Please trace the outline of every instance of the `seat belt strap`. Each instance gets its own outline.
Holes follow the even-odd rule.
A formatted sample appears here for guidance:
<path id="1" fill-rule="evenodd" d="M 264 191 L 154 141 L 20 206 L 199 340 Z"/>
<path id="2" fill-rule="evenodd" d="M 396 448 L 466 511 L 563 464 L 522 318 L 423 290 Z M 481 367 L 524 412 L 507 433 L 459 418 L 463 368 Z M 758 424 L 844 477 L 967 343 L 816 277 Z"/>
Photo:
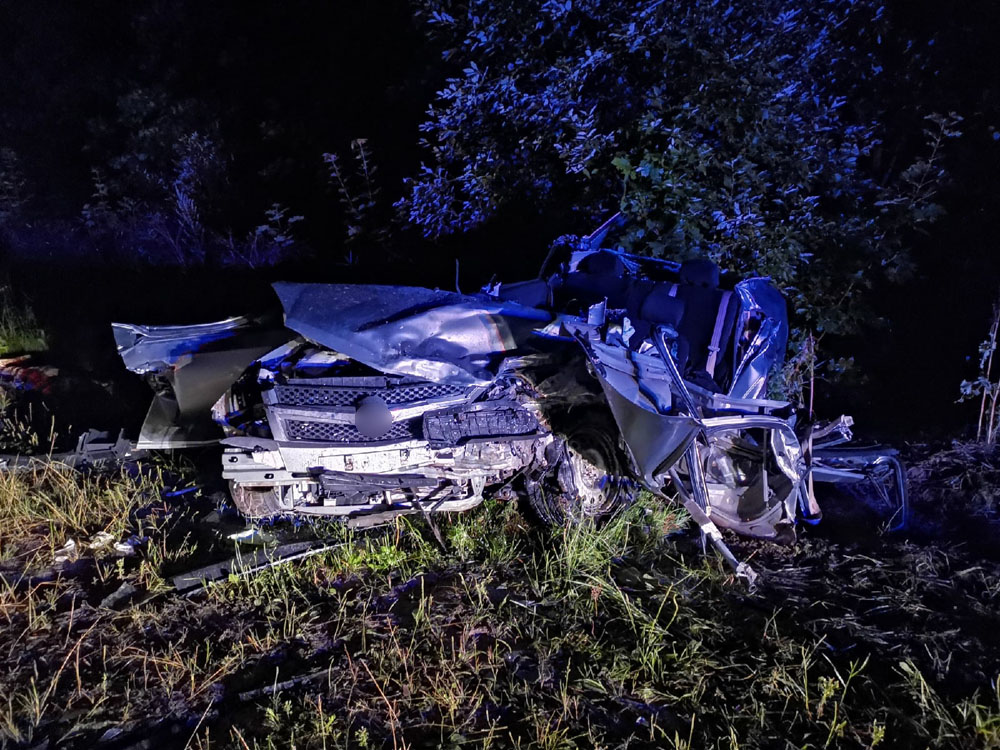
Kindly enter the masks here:
<path id="1" fill-rule="evenodd" d="M 710 376 L 714 377 L 717 359 L 720 349 L 720 342 L 725 321 L 729 300 L 734 292 L 726 291 L 722 295 L 709 347 L 709 351 L 706 363 L 706 370 Z"/>

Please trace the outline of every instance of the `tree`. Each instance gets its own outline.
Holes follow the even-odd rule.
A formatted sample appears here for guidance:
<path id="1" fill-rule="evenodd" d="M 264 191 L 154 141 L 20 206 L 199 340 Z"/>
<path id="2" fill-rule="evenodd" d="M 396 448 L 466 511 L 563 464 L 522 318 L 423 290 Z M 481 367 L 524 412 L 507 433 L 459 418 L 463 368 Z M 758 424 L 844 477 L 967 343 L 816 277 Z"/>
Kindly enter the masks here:
<path id="1" fill-rule="evenodd" d="M 578 208 L 582 227 L 620 209 L 629 221 L 617 241 L 632 252 L 672 257 L 707 256 L 736 272 L 770 274 L 788 295 L 800 338 L 812 331 L 842 334 L 855 330 L 865 315 L 864 294 L 879 277 L 900 277 L 909 270 L 905 241 L 912 228 L 935 219 L 934 187 L 942 176 L 940 144 L 956 133 L 957 118 L 935 116 L 928 128 L 931 150 L 906 169 L 885 170 L 880 119 L 892 81 L 883 81 L 883 43 L 890 25 L 880 0 L 696 0 L 621 2 L 603 0 L 420 0 L 420 14 L 454 72 L 437 95 L 421 128 L 431 161 L 409 183 L 399 209 L 430 238 L 464 231 L 492 220 L 526 198 L 542 212 L 567 203 Z"/>

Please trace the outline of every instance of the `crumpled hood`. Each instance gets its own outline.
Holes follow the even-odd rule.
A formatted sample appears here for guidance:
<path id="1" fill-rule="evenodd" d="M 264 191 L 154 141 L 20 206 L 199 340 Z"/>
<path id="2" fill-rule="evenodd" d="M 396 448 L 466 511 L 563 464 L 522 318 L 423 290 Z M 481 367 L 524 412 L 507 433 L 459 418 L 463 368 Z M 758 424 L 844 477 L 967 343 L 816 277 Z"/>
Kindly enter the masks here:
<path id="1" fill-rule="evenodd" d="M 553 314 L 533 308 L 489 298 L 415 287 L 374 285 L 318 284 L 280 282 L 272 285 L 284 309 L 286 327 L 312 341 L 381 371 L 463 386 L 487 384 L 493 380 L 503 359 L 521 352 L 527 347 L 532 334 L 540 331 L 556 318 Z"/>

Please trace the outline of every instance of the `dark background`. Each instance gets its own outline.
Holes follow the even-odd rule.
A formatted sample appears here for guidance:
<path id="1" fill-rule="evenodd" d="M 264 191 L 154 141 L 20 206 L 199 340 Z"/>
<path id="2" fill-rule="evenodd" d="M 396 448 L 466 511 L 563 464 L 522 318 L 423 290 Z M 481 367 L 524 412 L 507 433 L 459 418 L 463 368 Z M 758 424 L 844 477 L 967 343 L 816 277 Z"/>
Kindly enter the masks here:
<path id="1" fill-rule="evenodd" d="M 418 127 L 433 96 L 451 72 L 415 20 L 407 2 L 249 4 L 245 2 L 34 2 L 0 3 L 0 144 L 17 152 L 31 195 L 23 223 L 0 234 L 0 251 L 7 280 L 54 332 L 56 358 L 97 369 L 113 367 L 108 320 L 186 323 L 252 310 L 270 301 L 265 284 L 276 278 L 371 281 L 453 287 L 457 259 L 462 290 L 474 290 L 497 274 L 509 280 L 534 276 L 550 242 L 565 232 L 584 234 L 593 228 L 572 225 L 571 213 L 541 216 L 529 207 L 513 207 L 476 232 L 432 244 L 415 233 L 401 232 L 392 253 L 349 266 L 343 263 L 343 213 L 321 157 L 327 151 L 350 157 L 349 141 L 365 137 L 377 158 L 382 188 L 392 200 L 425 158 Z M 833 351 L 854 354 L 864 378 L 822 388 L 820 410 L 854 413 L 869 433 L 898 439 L 959 434 L 974 418 L 974 407 L 954 405 L 961 379 L 975 375 L 976 346 L 985 336 L 1000 277 L 994 226 L 1000 202 L 1000 58 L 994 53 L 1000 28 L 992 1 L 976 0 L 942 10 L 940 3 L 899 0 L 890 6 L 896 30 L 928 50 L 929 73 L 914 81 L 901 66 L 898 117 L 887 122 L 887 138 L 911 138 L 915 111 L 959 112 L 965 119 L 962 137 L 948 144 L 949 181 L 939 198 L 948 213 L 912 245 L 917 272 L 907 283 L 881 287 L 873 299 L 884 322 L 849 340 L 833 342 Z M 161 128 L 198 129 L 220 143 L 227 159 L 227 188 L 210 210 L 238 235 L 252 230 L 266 208 L 277 201 L 304 218 L 295 234 L 308 253 L 275 269 L 148 268 L 92 248 L 81 228 L 80 209 L 93 195 L 92 167 L 111 168 L 134 136 L 124 119 L 119 101 L 138 88 L 166 101 Z"/>

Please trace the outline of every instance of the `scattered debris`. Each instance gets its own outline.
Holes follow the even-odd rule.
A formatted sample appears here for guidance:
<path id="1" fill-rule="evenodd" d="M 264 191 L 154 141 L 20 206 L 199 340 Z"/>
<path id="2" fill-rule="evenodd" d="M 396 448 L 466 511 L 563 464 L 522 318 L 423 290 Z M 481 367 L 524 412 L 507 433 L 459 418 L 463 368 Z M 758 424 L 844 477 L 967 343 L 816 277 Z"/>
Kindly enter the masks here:
<path id="1" fill-rule="evenodd" d="M 72 539 L 68 539 L 63 546 L 56 551 L 52 560 L 56 564 L 71 562 L 77 559 L 78 553 L 77 543 Z"/>
<path id="2" fill-rule="evenodd" d="M 59 375 L 59 369 L 49 365 L 39 365 L 33 364 L 31 355 L 23 355 L 15 357 L 0 358 L 0 387 L 17 391 L 35 391 L 46 394 L 52 391 L 54 381 Z"/>
<path id="3" fill-rule="evenodd" d="M 341 544 L 325 544 L 321 542 L 297 542 L 270 549 L 256 550 L 248 555 L 239 555 L 228 560 L 199 568 L 173 577 L 172 584 L 178 592 L 190 596 L 217 582 L 229 580 L 231 576 L 247 576 L 274 566 L 304 559 L 332 549 Z"/>
<path id="4" fill-rule="evenodd" d="M 139 593 L 139 589 L 131 583 L 127 581 L 121 584 L 116 590 L 102 599 L 99 605 L 100 608 L 115 609 L 131 600 L 135 595 Z"/>
<path id="5" fill-rule="evenodd" d="M 304 675 L 300 675 L 284 681 L 240 693 L 238 697 L 241 702 L 246 702 L 270 695 L 275 695 L 288 690 L 302 686 L 316 683 L 328 678 L 328 669 L 322 669 Z"/>
<path id="6" fill-rule="evenodd" d="M 721 561 L 702 558 L 696 537 L 672 533 L 688 514 L 646 497 L 605 523 L 540 529 L 524 523 L 513 504 L 490 500 L 471 513 L 437 518 L 447 549 L 437 547 L 430 530 L 418 517 L 374 534 L 335 533 L 342 546 L 311 540 L 270 554 L 258 548 L 207 571 L 204 564 L 232 547 L 224 509 L 216 526 L 205 528 L 208 495 L 157 529 L 136 561 L 91 555 L 52 572 L 4 585 L 4 614 L 11 620 L 0 636 L 8 661 L 2 683 L 13 707 L 4 730 L 10 745 L 74 747 L 183 745 L 193 735 L 203 744 L 225 744 L 237 731 L 249 747 L 265 744 L 354 747 L 362 727 L 369 746 L 437 746 L 442 736 L 527 745 L 542 737 L 556 747 L 564 726 L 581 726 L 579 744 L 659 748 L 681 735 L 695 746 L 714 746 L 736 734 L 749 746 L 822 743 L 833 731 L 841 745 L 868 746 L 875 721 L 896 744 L 924 747 L 942 726 L 951 740 L 934 745 L 968 748 L 997 721 L 992 689 L 1000 660 L 995 634 L 997 563 L 954 544 L 914 543 L 901 534 L 878 537 L 878 547 L 865 548 L 852 528 L 826 524 L 791 547 L 727 537 L 733 555 L 764 571 L 753 597 L 739 590 Z M 308 532 L 314 527 L 289 520 L 237 534 L 250 544 Z M 925 486 L 949 485 L 950 462 L 918 462 L 914 475 L 938 467 Z M 177 566 L 200 567 L 184 577 L 194 587 L 180 592 L 168 585 Z M 945 713 L 928 716 L 921 700 L 938 697 Z M 249 574 L 294 559 L 277 575 Z M 850 675 L 850 689 L 828 691 Z M 924 482 L 915 487 L 914 500 L 924 498 Z M 171 549 L 169 560 L 150 553 Z"/>
<path id="7" fill-rule="evenodd" d="M 74 450 L 62 453 L 51 453 L 43 455 L 0 455 L 0 471 L 31 471 L 51 464 L 55 464 L 74 469 L 96 468 L 138 460 L 146 455 L 145 451 L 136 449 L 134 445 L 124 437 L 124 431 L 119 432 L 116 438 L 111 438 L 109 433 L 96 430 L 89 430 L 81 435 Z"/>
<path id="8" fill-rule="evenodd" d="M 136 555 L 136 545 L 142 542 L 137 538 L 131 538 L 123 542 L 116 541 L 114 536 L 101 530 L 88 542 L 79 544 L 73 539 L 67 539 L 63 546 L 56 550 L 52 560 L 56 564 L 75 561 L 82 550 L 90 550 L 95 552 L 110 551 L 120 557 L 130 557 Z"/>

